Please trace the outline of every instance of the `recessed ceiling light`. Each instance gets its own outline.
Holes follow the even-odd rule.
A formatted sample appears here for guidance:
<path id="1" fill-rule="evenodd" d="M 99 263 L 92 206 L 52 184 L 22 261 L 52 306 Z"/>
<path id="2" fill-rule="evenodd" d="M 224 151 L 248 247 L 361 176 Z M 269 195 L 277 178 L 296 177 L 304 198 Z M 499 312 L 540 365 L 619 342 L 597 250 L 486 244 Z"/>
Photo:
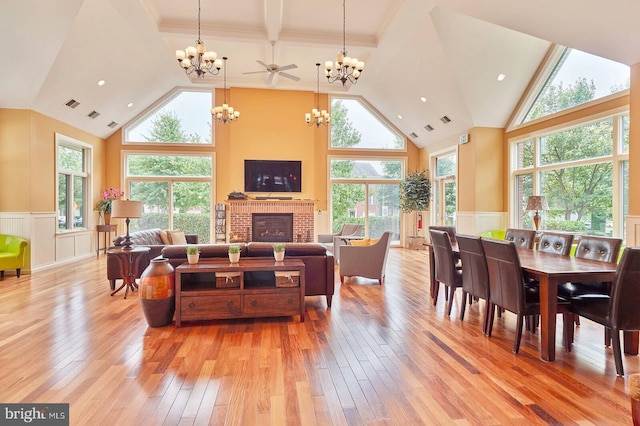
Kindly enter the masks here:
<path id="1" fill-rule="evenodd" d="M 105 80 L 100 80 L 97 82 L 98 86 L 103 86 L 105 84 Z"/>
<path id="2" fill-rule="evenodd" d="M 133 105 L 132 101 L 131 103 L 130 101 L 127 105 L 128 108 L 132 107 Z"/>
<path id="3" fill-rule="evenodd" d="M 505 74 L 501 73 L 497 76 L 497 80 L 499 81 L 503 81 L 505 78 L 506 77 Z"/>
<path id="4" fill-rule="evenodd" d="M 403 118 L 403 116 L 399 114 L 398 117 L 401 121 Z"/>
<path id="5" fill-rule="evenodd" d="M 420 100 L 424 103 L 426 103 L 427 100 L 426 97 L 422 96 L 421 98 L 420 96 Z"/>

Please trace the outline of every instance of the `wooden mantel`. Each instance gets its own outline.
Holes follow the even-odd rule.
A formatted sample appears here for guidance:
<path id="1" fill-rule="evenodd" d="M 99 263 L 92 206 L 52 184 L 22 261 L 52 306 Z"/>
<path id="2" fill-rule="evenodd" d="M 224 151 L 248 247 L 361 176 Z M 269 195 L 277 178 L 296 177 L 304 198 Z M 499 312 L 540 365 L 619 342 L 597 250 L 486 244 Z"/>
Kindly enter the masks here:
<path id="1" fill-rule="evenodd" d="M 228 200 L 226 201 L 229 206 L 229 229 L 230 241 L 251 241 L 252 213 L 293 213 L 293 228 L 294 241 L 299 242 L 306 242 L 313 241 L 314 233 L 314 218 L 315 202 L 311 200 L 263 200 L 246 199 L 242 200 Z"/>

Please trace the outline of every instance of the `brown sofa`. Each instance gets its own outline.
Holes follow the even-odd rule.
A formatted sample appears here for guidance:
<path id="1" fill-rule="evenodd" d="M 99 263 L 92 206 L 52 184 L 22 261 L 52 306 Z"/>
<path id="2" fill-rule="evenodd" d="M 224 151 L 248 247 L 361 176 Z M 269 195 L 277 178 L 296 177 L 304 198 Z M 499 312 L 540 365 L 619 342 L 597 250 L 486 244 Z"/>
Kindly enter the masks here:
<path id="1" fill-rule="evenodd" d="M 142 273 L 149 264 L 151 259 L 160 256 L 165 245 L 160 235 L 160 229 L 154 228 L 155 229 L 142 230 L 130 233 L 130 237 L 133 245 L 149 247 L 151 250 L 141 261 L 139 269 L 136 278 L 139 278 Z M 107 255 L 107 277 L 110 282 L 111 290 L 115 289 L 115 282 L 119 279 L 123 279 L 119 264 L 115 258 Z M 126 235 L 115 236 L 112 244 L 117 247 L 122 245 Z M 188 244 L 198 244 L 198 235 L 185 235 Z M 182 245 L 186 257 L 186 251 Z"/>
<path id="2" fill-rule="evenodd" d="M 335 287 L 334 259 L 332 254 L 326 250 L 325 246 L 319 243 L 285 243 L 285 258 L 301 259 L 305 265 L 305 296 L 311 296 L 322 295 L 326 296 L 327 306 L 330 307 Z M 273 258 L 273 248 L 271 243 L 252 242 L 233 245 L 241 245 L 241 257 Z M 229 244 L 203 244 L 199 245 L 200 251 L 200 261 L 209 258 L 227 258 Z M 175 267 L 187 261 L 186 246 L 174 245 L 164 247 L 161 251 L 162 257 L 168 258 L 170 263 Z"/>

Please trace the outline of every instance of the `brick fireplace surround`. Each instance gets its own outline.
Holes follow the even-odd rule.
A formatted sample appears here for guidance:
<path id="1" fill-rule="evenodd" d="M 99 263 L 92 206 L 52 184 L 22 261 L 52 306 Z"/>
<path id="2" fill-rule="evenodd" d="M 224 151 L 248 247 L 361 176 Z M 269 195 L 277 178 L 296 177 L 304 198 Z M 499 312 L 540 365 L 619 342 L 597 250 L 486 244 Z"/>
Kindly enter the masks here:
<path id="1" fill-rule="evenodd" d="M 293 213 L 293 234 L 294 242 L 308 242 L 313 241 L 314 235 L 314 201 L 296 200 L 228 200 L 229 208 L 229 232 L 231 242 L 250 241 L 250 235 L 252 224 L 252 213 Z"/>

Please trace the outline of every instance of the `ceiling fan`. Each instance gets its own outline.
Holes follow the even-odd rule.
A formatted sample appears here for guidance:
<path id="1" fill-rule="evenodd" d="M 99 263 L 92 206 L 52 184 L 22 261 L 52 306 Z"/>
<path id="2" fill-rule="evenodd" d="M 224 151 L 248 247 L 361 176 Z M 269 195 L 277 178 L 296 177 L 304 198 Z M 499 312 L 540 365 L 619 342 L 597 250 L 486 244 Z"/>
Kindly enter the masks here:
<path id="1" fill-rule="evenodd" d="M 293 69 L 299 67 L 295 64 L 291 64 L 283 66 L 275 65 L 274 53 L 275 45 L 275 41 L 271 41 L 272 51 L 272 59 L 271 64 L 267 64 L 260 60 L 256 61 L 266 69 L 259 71 L 245 72 L 242 74 L 269 73 L 267 84 L 271 85 L 276 74 L 283 77 L 288 78 L 295 81 L 299 81 L 301 79 L 294 75 L 282 71 Z"/>

